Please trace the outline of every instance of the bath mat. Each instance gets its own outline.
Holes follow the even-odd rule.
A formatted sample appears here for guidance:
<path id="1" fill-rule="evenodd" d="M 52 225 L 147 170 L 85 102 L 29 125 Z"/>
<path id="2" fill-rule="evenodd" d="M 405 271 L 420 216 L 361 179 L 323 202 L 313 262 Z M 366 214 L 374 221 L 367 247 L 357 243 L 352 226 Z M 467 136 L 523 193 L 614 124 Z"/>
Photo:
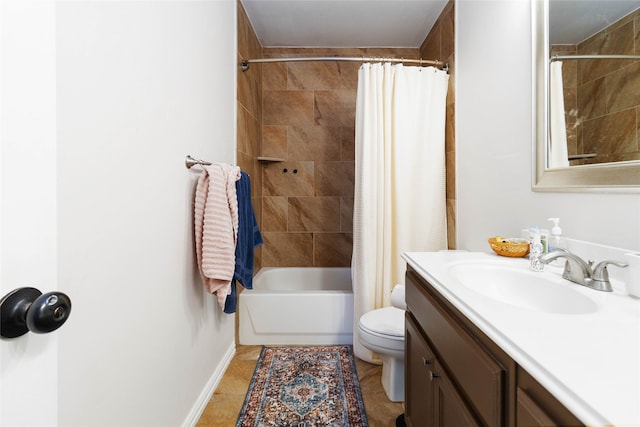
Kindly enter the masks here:
<path id="1" fill-rule="evenodd" d="M 278 426 L 283 427 L 314 427 L 318 426 L 353 427 L 367 427 L 368 425 L 354 362 L 351 346 L 337 346 L 271 347 L 263 347 L 237 422 L 236 427 Z"/>

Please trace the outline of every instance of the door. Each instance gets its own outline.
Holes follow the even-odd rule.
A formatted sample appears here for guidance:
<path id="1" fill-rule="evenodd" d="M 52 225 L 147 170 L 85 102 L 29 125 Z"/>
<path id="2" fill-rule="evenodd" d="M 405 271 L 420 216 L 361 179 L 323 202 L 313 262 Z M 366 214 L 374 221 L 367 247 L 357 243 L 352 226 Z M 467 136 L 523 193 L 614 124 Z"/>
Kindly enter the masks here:
<path id="1" fill-rule="evenodd" d="M 0 0 L 0 298 L 17 287 L 31 286 L 45 292 L 57 289 L 56 117 L 55 17 L 55 4 L 53 0 L 24 1 L 20 0 Z M 0 426 L 9 427 L 21 425 L 57 426 L 57 338 L 55 333 L 38 335 L 29 333 L 18 338 L 0 340 Z"/>

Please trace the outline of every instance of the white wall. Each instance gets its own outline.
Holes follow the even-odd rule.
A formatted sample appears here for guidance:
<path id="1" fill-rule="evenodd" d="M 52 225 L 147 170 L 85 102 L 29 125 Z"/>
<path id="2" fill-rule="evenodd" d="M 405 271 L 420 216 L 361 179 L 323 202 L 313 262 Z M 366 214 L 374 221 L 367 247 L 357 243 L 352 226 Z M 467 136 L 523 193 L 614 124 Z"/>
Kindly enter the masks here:
<path id="1" fill-rule="evenodd" d="M 236 0 L 146 1 L 58 2 L 56 11 L 58 164 L 58 210 L 59 288 L 70 296 L 74 304 L 71 318 L 59 331 L 59 426 L 178 426 L 198 416 L 193 402 L 201 403 L 226 366 L 234 348 L 234 317 L 222 313 L 211 295 L 204 293 L 195 264 L 192 233 L 192 199 L 198 172 L 185 169 L 185 154 L 216 162 L 235 163 Z"/>
<path id="2" fill-rule="evenodd" d="M 531 5 L 529 1 L 507 0 L 494 1 L 478 0 L 461 0 L 456 3 L 456 119 L 457 219 L 458 245 L 460 249 L 488 251 L 487 238 L 496 235 L 519 235 L 519 230 L 533 224 L 548 226 L 547 217 L 560 217 L 564 234 L 568 237 L 606 245 L 636 250 L 640 250 L 640 194 L 537 193 L 531 191 L 532 151 L 532 96 Z"/>

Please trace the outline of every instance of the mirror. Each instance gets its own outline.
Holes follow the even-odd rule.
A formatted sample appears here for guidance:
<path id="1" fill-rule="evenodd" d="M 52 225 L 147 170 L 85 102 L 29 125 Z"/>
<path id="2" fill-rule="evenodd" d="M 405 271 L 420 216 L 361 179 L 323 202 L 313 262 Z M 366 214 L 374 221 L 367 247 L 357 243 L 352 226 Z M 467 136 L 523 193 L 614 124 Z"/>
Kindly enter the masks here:
<path id="1" fill-rule="evenodd" d="M 624 90 L 625 94 L 631 94 L 636 106 L 625 106 L 629 121 L 633 125 L 627 126 L 634 133 L 620 144 L 621 138 L 613 135 L 612 129 L 618 130 L 621 126 L 611 119 L 586 121 L 585 114 L 578 111 L 577 104 L 592 105 L 582 93 L 577 103 L 577 89 L 569 88 L 574 99 L 567 96 L 570 114 L 558 113 L 562 105 L 557 103 L 559 95 L 564 103 L 562 87 L 557 91 L 557 85 L 550 85 L 549 79 L 552 68 L 550 59 L 552 55 L 560 54 L 568 56 L 580 53 L 575 45 L 599 32 L 591 28 L 572 42 L 566 38 L 575 34 L 574 24 L 578 21 L 588 21 L 592 23 L 603 17 L 601 12 L 568 10 L 570 6 L 593 4 L 601 7 L 609 5 L 629 7 L 630 2 L 639 7 L 638 1 L 631 2 L 620 0 L 605 2 L 593 2 L 558 0 L 540 0 L 532 2 L 534 73 L 534 109 L 535 113 L 533 191 L 588 191 L 611 192 L 640 192 L 640 158 L 638 154 L 639 125 L 635 116 L 640 109 L 637 105 L 638 91 Z M 609 67 L 620 60 L 601 59 L 597 61 L 592 60 L 562 59 L 562 68 L 570 72 L 584 73 L 585 67 L 592 69 L 601 69 Z M 567 141 L 563 152 L 562 143 L 551 144 L 562 139 L 550 138 L 552 131 L 555 136 L 559 131 Z M 597 146 L 590 139 L 609 141 L 605 145 Z M 557 40 L 555 44 L 565 44 L 562 48 L 550 46 L 553 42 L 550 36 Z M 595 98 L 598 102 L 610 98 L 602 94 Z M 638 61 L 624 61 L 627 65 L 632 63 L 639 70 Z M 566 44 L 574 44 L 571 51 Z M 557 23 L 557 17 L 565 20 Z M 553 17 L 550 24 L 550 9 Z M 556 78 L 553 82 L 564 81 Z"/>

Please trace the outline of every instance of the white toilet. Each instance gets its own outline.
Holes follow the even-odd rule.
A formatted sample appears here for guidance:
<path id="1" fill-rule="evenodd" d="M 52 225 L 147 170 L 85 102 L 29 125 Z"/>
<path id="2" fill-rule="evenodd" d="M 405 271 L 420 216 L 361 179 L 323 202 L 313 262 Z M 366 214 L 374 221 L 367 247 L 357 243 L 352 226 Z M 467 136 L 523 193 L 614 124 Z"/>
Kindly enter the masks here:
<path id="1" fill-rule="evenodd" d="M 392 292 L 392 301 L 393 307 L 386 307 L 368 312 L 361 316 L 357 324 L 358 339 L 362 345 L 377 354 L 382 360 L 382 385 L 389 399 L 394 402 L 404 401 L 404 349 L 405 331 L 404 320 L 405 306 L 404 285 L 396 285 Z"/>

